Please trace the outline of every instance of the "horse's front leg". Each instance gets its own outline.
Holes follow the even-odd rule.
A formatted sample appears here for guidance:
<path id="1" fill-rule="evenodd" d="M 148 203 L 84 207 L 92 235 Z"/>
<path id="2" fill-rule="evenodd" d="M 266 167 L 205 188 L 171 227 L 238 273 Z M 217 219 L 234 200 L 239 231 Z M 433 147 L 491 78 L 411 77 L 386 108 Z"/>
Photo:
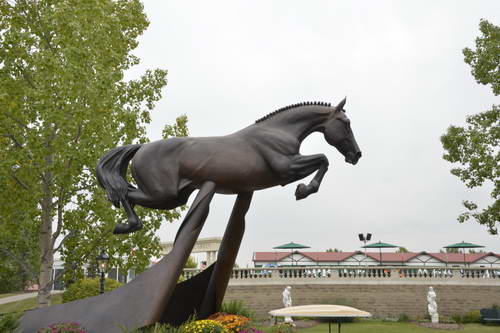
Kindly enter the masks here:
<path id="1" fill-rule="evenodd" d="M 289 172 L 292 174 L 292 178 L 297 180 L 306 177 L 317 170 L 317 173 L 308 185 L 302 183 L 298 185 L 295 194 L 297 201 L 305 198 L 311 194 L 316 193 L 327 170 L 328 170 L 329 162 L 325 155 L 321 154 L 315 154 L 317 155 L 304 156 L 298 155 L 292 158 L 292 163 L 289 168 Z"/>

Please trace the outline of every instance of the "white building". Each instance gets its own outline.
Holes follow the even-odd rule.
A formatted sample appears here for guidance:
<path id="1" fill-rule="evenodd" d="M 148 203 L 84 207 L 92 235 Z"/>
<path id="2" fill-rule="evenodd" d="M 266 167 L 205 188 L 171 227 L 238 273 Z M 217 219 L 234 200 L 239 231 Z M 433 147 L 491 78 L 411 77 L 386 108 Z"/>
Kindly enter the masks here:
<path id="1" fill-rule="evenodd" d="M 253 258 L 254 266 L 259 267 L 308 266 L 375 266 L 381 264 L 385 266 L 401 266 L 464 267 L 500 268 L 500 254 L 496 254 L 491 252 L 487 253 L 464 254 L 460 253 L 431 253 L 423 251 L 422 252 L 400 253 L 390 252 L 386 253 L 370 252 L 365 253 L 360 251 L 352 252 L 316 252 L 294 251 L 292 252 L 254 252 Z"/>

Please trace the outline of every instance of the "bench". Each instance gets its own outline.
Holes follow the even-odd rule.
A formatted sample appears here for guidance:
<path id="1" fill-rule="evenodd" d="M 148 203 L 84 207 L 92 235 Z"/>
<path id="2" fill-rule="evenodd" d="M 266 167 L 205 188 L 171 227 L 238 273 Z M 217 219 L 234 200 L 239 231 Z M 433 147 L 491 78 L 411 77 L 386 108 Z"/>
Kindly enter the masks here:
<path id="1" fill-rule="evenodd" d="M 500 323 L 500 309 L 490 308 L 480 309 L 481 319 L 481 321 L 485 323 Z"/>

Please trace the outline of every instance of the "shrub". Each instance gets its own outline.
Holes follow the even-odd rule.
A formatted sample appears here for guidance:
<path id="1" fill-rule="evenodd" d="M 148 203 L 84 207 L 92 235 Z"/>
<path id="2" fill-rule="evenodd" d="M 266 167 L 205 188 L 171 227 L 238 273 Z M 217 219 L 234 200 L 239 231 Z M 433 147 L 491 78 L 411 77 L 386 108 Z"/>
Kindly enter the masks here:
<path id="1" fill-rule="evenodd" d="M 451 317 L 444 315 L 440 315 L 439 318 L 439 322 L 445 324 L 453 324 L 457 322 Z"/>
<path id="2" fill-rule="evenodd" d="M 72 284 L 63 294 L 63 303 L 85 298 L 99 295 L 100 284 L 98 278 L 90 279 L 86 278 L 78 281 Z M 105 291 L 110 291 L 119 287 L 123 285 L 123 284 L 113 279 L 106 278 L 105 281 Z"/>
<path id="3" fill-rule="evenodd" d="M 225 302 L 222 304 L 220 312 L 226 313 L 229 314 L 240 315 L 249 318 L 253 319 L 255 315 L 255 312 L 253 311 L 245 305 L 243 301 L 238 300 L 234 300 L 229 302 Z"/>
<path id="4" fill-rule="evenodd" d="M 266 333 L 263 331 L 259 330 L 255 328 L 249 328 L 247 329 L 242 330 L 238 333 Z"/>
<path id="5" fill-rule="evenodd" d="M 462 322 L 462 315 L 458 314 L 453 314 L 451 317 L 453 321 L 457 322 L 455 323 L 461 324 Z"/>
<path id="6" fill-rule="evenodd" d="M 398 322 L 409 322 L 410 320 L 409 316 L 407 314 L 403 313 L 401 314 L 400 314 L 398 318 Z"/>
<path id="7" fill-rule="evenodd" d="M 214 320 L 205 319 L 207 320 L 202 320 L 186 323 L 188 324 L 183 325 L 183 332 L 188 333 L 228 333 L 227 329 L 220 323 Z"/>
<path id="8" fill-rule="evenodd" d="M 282 323 L 271 327 L 270 332 L 273 333 L 291 333 L 295 332 L 295 331 L 294 327 L 290 324 L 286 323 Z"/>
<path id="9" fill-rule="evenodd" d="M 238 333 L 248 325 L 250 319 L 244 316 L 240 315 L 229 314 L 220 312 L 212 315 L 208 317 L 208 319 L 214 320 L 222 324 L 226 328 L 229 333 Z"/>
<path id="10" fill-rule="evenodd" d="M 55 324 L 49 325 L 49 327 L 38 330 L 37 333 L 87 333 L 87 331 L 79 324 L 74 322 L 70 323 L 66 323 L 62 322 Z"/>
<path id="11" fill-rule="evenodd" d="M 15 331 L 19 326 L 20 325 L 19 320 L 21 313 L 9 313 L 0 317 L 0 332 L 10 333 L 15 332 Z"/>
<path id="12" fill-rule="evenodd" d="M 481 318 L 480 311 L 478 310 L 474 310 L 469 312 L 462 317 L 462 323 L 466 324 L 467 323 L 479 323 L 481 322 Z"/>

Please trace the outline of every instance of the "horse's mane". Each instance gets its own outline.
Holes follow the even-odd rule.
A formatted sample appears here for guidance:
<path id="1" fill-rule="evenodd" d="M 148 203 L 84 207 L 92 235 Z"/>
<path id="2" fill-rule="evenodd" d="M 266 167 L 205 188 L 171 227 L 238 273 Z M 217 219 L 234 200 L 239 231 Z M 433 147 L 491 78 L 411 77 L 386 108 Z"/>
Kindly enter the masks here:
<path id="1" fill-rule="evenodd" d="M 283 107 L 272 112 L 261 118 L 255 121 L 255 123 L 259 123 L 264 121 L 272 117 L 285 111 L 287 111 L 303 106 L 307 106 L 311 105 L 322 106 L 331 107 L 331 103 L 321 102 L 302 102 L 300 103 L 294 104 Z"/>

